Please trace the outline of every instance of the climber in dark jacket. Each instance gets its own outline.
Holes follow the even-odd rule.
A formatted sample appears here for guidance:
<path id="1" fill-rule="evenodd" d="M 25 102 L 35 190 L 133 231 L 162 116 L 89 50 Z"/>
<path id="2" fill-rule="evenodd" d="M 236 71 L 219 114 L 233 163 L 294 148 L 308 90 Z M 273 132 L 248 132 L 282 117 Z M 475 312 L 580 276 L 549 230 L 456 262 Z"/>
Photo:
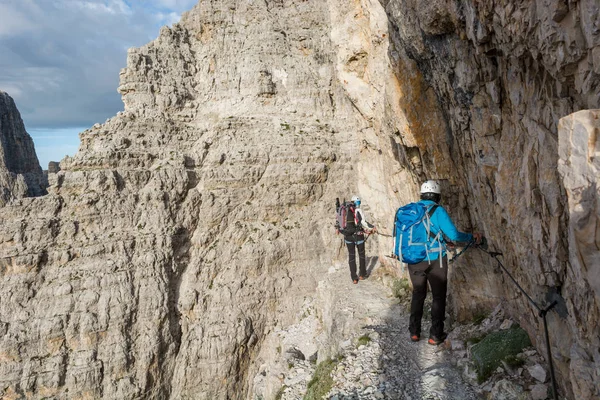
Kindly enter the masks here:
<path id="1" fill-rule="evenodd" d="M 366 221 L 364 213 L 360 207 L 361 201 L 358 196 L 353 196 L 351 201 L 355 204 L 355 209 L 354 221 L 348 221 L 347 230 L 354 233 L 344 235 L 344 240 L 348 249 L 349 258 L 348 262 L 352 281 L 356 284 L 367 277 L 365 253 L 365 233 L 369 234 L 375 232 L 376 228 L 371 224 Z M 359 257 L 359 275 L 356 274 L 356 248 L 358 249 Z"/>

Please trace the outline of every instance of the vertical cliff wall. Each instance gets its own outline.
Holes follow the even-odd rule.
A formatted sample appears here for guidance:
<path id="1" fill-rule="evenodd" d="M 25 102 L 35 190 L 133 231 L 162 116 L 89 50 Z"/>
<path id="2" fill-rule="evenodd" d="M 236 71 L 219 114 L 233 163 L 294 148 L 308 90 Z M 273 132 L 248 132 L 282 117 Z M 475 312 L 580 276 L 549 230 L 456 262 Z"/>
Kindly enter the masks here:
<path id="1" fill-rule="evenodd" d="M 379 4 L 377 19 L 364 12 L 362 3 L 349 7 L 345 2 L 202 0 L 172 28 L 163 28 L 158 39 L 139 49 L 130 49 L 119 87 L 126 108 L 123 113 L 82 133 L 78 154 L 60 161 L 61 172 L 50 174 L 49 195 L 25 200 L 0 210 L 0 292 L 0 397 L 8 397 L 221 399 L 250 397 L 260 362 L 259 355 L 265 341 L 274 331 L 295 322 L 305 296 L 314 294 L 317 281 L 342 249 L 332 227 L 335 197 L 350 197 L 361 184 L 357 174 L 369 174 L 362 162 L 376 162 L 380 171 L 386 169 L 380 159 L 364 156 L 362 132 L 372 132 L 374 110 L 364 117 L 343 86 L 351 74 L 362 76 L 379 67 L 371 50 L 385 60 L 388 39 L 380 31 L 378 41 L 372 45 L 370 29 L 387 31 L 387 21 Z M 345 19 L 363 52 L 346 51 L 344 32 L 334 35 L 332 18 Z M 368 77 L 351 82 L 375 96 Z M 338 64 L 354 70 L 342 78 Z M 366 32 L 352 25 L 356 13 Z M 386 192 L 384 178 L 375 181 Z M 368 104 L 381 107 L 374 98 Z"/>
<path id="2" fill-rule="evenodd" d="M 600 145 L 597 137 L 600 132 L 600 110 L 584 110 L 560 119 L 559 127 L 559 169 L 568 199 L 569 221 L 568 230 L 569 264 L 568 274 L 563 291 L 568 294 L 569 330 L 559 332 L 558 346 L 565 353 L 568 349 L 569 371 L 569 379 L 573 383 L 573 392 L 576 398 L 597 398 L 599 394 L 598 379 L 600 359 L 598 355 L 600 342 L 598 319 L 598 306 L 600 299 L 600 211 L 598 200 L 600 196 Z"/>
<path id="3" fill-rule="evenodd" d="M 592 398 L 597 395 L 598 323 L 597 275 L 593 270 L 596 243 L 584 237 L 598 225 L 578 210 L 580 198 L 592 205 L 595 185 L 581 193 L 570 177 L 570 154 L 578 153 L 580 139 L 564 145 L 564 179 L 558 175 L 559 119 L 579 109 L 598 107 L 597 12 L 593 2 L 528 2 L 518 3 L 388 0 L 274 0 L 263 1 L 203 0 L 171 28 L 163 28 L 157 40 L 130 51 L 119 81 L 125 112 L 82 133 L 79 153 L 60 162 L 61 171 L 51 174 L 47 197 L 21 199 L 0 210 L 0 397 L 252 399 L 256 377 L 276 362 L 279 333 L 298 322 L 305 303 L 314 300 L 318 278 L 335 262 L 344 262 L 345 252 L 331 228 L 334 199 L 360 192 L 370 218 L 387 234 L 397 206 L 417 198 L 417 186 L 428 177 L 442 180 L 445 204 L 461 230 L 483 230 L 518 280 L 541 302 L 558 299 L 561 307 L 549 317 L 560 382 L 571 398 Z M 452 314 L 463 320 L 504 300 L 540 348 L 544 344 L 536 313 L 483 253 L 469 252 L 452 268 Z M 389 254 L 390 242 L 381 237 L 369 240 L 372 254 Z M 565 123 L 565 132 L 581 132 L 575 120 Z M 326 340 L 321 345 L 321 358 L 336 346 Z M 322 321 L 331 331 L 342 328 L 333 321 Z M 267 381 L 265 394 L 277 388 Z"/>
<path id="4" fill-rule="evenodd" d="M 33 141 L 26 131 L 19 112 L 12 98 L 6 93 L 0 90 L 0 207 L 10 200 L 30 196 L 38 196 L 44 194 L 47 184 L 35 152 Z"/>
<path id="5" fill-rule="evenodd" d="M 552 345 L 562 383 L 568 393 L 572 390 L 576 398 L 593 398 L 599 395 L 596 379 L 600 355 L 598 351 L 598 300 L 593 294 L 597 285 L 595 274 L 587 272 L 590 262 L 570 262 L 576 248 L 569 244 L 567 195 L 564 188 L 574 184 L 561 181 L 558 172 L 559 119 L 577 110 L 600 108 L 600 35 L 598 29 L 599 7 L 596 1 L 534 1 L 526 2 L 381 0 L 390 21 L 390 58 L 401 86 L 412 88 L 413 94 L 402 105 L 411 126 L 408 134 L 401 131 L 394 139 L 417 160 L 415 172 L 423 171 L 423 176 L 444 179 L 451 195 L 444 198 L 464 226 L 470 224 L 485 233 L 495 249 L 504 252 L 503 262 L 540 305 L 556 298 L 561 306 L 549 316 Z M 480 255 L 471 255 L 471 259 L 453 271 L 452 301 L 458 318 L 467 318 L 480 306 L 486 307 L 503 298 L 539 347 L 543 344 L 543 332 L 536 311 L 506 278 L 493 269 L 493 261 Z M 593 202 L 585 200 L 578 206 L 588 211 Z M 588 197 L 595 191 L 593 182 Z M 568 201 L 578 202 L 572 195 Z"/>

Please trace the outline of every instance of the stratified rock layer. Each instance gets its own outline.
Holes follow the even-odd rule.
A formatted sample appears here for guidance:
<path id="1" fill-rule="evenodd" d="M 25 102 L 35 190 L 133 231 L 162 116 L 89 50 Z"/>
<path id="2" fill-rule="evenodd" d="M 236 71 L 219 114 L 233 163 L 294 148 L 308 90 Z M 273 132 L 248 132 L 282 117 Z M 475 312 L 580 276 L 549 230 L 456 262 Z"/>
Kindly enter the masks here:
<path id="1" fill-rule="evenodd" d="M 272 397 L 282 385 L 275 366 L 282 363 L 281 346 L 296 346 L 321 360 L 335 353 L 341 333 L 352 326 L 352 318 L 336 319 L 336 300 L 316 284 L 332 263 L 345 259 L 345 249 L 331 228 L 334 198 L 361 194 L 369 216 L 385 234 L 390 232 L 393 212 L 400 205 L 416 198 L 419 182 L 428 177 L 442 180 L 445 205 L 461 230 L 483 230 L 517 279 L 541 303 L 548 297 L 560 300 L 562 308 L 548 314 L 559 379 L 566 394 L 598 395 L 598 386 L 592 372 L 599 359 L 592 335 L 599 319 L 595 278 L 573 263 L 567 232 L 570 206 L 558 172 L 558 119 L 578 109 L 598 107 L 598 35 L 593 25 L 597 12 L 590 1 L 537 7 L 537 3 L 497 5 L 492 0 L 476 2 L 385 0 L 273 0 L 265 1 L 204 0 L 147 46 L 130 50 L 119 88 L 126 106 L 123 113 L 82 133 L 79 153 L 60 162 L 60 171 L 52 174 L 48 196 L 16 200 L 0 211 L 0 397 L 251 399 L 256 392 Z M 451 296 L 454 316 L 464 320 L 503 301 L 540 348 L 544 345 L 536 311 L 494 267 L 485 253 L 469 251 L 452 267 Z M 390 239 L 369 238 L 369 254 L 389 255 Z M 578 310 L 585 310 L 590 327 L 582 328 Z M 317 315 L 303 320 L 300 315 L 311 310 Z M 583 290 L 565 291 L 576 281 Z"/>
<path id="2" fill-rule="evenodd" d="M 35 152 L 33 141 L 26 131 L 19 112 L 12 98 L 6 93 L 0 90 L 0 207 L 13 199 L 29 196 L 37 196 L 45 194 L 47 184 Z"/>
<path id="3" fill-rule="evenodd" d="M 315 293 L 316 281 L 340 249 L 331 221 L 335 197 L 351 196 L 358 186 L 354 173 L 359 152 L 358 126 L 365 123 L 345 95 L 334 70 L 335 50 L 330 38 L 330 4 L 322 1 L 203 1 L 172 28 L 163 28 L 157 39 L 143 48 L 130 50 L 119 88 L 126 106 L 123 113 L 82 133 L 79 153 L 61 161 L 59 173 L 52 174 L 48 197 L 24 200 L 0 211 L 0 289 L 3 294 L 0 306 L 0 397 L 40 396 L 106 398 L 240 399 L 250 395 L 254 377 L 258 372 L 258 354 L 269 333 L 293 323 L 304 297 Z"/>

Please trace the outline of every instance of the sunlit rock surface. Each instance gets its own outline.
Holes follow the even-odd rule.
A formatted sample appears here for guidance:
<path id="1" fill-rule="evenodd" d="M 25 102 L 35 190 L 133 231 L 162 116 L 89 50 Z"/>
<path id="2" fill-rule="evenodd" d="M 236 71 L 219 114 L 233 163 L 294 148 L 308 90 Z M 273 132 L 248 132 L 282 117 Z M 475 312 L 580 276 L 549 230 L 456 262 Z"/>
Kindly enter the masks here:
<path id="1" fill-rule="evenodd" d="M 361 165 L 361 131 L 374 128 L 350 101 L 336 65 L 346 65 L 355 49 L 347 51 L 343 32 L 332 42 L 332 18 L 346 19 L 355 36 L 366 33 L 352 25 L 355 10 L 346 10 L 338 4 L 320 1 L 237 2 L 231 1 L 203 1 L 172 28 L 163 28 L 158 38 L 144 47 L 130 50 L 119 88 L 126 107 L 119 115 L 82 133 L 80 149 L 74 157 L 61 160 L 59 173 L 50 174 L 51 186 L 46 197 L 23 200 L 0 211 L 0 291 L 0 396 L 18 398 L 22 396 L 121 398 L 225 399 L 250 397 L 259 366 L 274 363 L 277 331 L 296 323 L 305 298 L 315 297 L 318 280 L 343 250 L 332 226 L 335 198 L 353 195 L 361 184 L 356 171 L 367 169 Z M 368 52 L 377 51 L 377 58 L 385 61 L 387 21 L 381 7 L 377 16 L 364 15 L 360 22 L 368 31 L 356 44 L 367 53 L 353 74 L 365 76 L 369 70 L 383 69 Z M 373 45 L 369 30 L 372 19 L 380 39 Z M 377 201 L 395 206 L 397 202 L 382 195 Z M 384 172 L 383 160 L 367 159 Z M 369 94 L 371 82 L 355 83 Z M 368 103 L 378 107 L 383 93 Z M 381 76 L 372 76 L 383 87 Z"/>
<path id="2" fill-rule="evenodd" d="M 579 340 L 563 340 L 558 342 L 562 351 L 570 355 L 570 380 L 582 383 L 573 386 L 574 398 L 593 398 L 598 396 L 597 376 L 600 359 L 598 347 L 600 343 L 599 333 L 600 329 L 598 304 L 600 303 L 600 168 L 600 110 L 593 111 L 581 111 L 561 119 L 559 125 L 559 169 L 568 198 L 569 216 L 568 236 L 569 240 L 569 260 L 573 277 L 565 283 L 565 289 L 568 294 L 569 313 L 573 317 L 569 320 L 571 332 L 578 332 Z"/>
<path id="3" fill-rule="evenodd" d="M 570 399 L 598 396 L 598 282 L 582 265 L 598 256 L 591 244 L 574 240 L 588 222 L 573 229 L 571 184 L 559 177 L 559 119 L 580 109 L 599 108 L 597 7 L 593 1 L 495 5 L 494 1 L 405 1 L 279 0 L 257 1 L 202 1 L 171 28 L 163 28 L 157 40 L 130 52 L 119 82 L 125 110 L 113 118 L 82 133 L 79 153 L 60 162 L 60 171 L 50 174 L 48 196 L 19 199 L 0 209 L 0 393 L 1 397 L 252 399 L 255 392 L 273 396 L 282 385 L 276 371 L 286 364 L 280 346 L 299 346 L 308 353 L 318 348 L 320 359 L 333 354 L 344 331 L 352 328 L 352 318 L 336 321 L 337 302 L 321 283 L 331 264 L 345 262 L 345 249 L 332 229 L 335 198 L 360 193 L 370 219 L 385 233 L 390 233 L 393 213 L 400 204 L 416 199 L 420 182 L 428 177 L 442 180 L 445 204 L 461 231 L 483 230 L 494 249 L 504 252 L 503 262 L 538 302 L 560 299 L 561 309 L 548 315 L 559 382 Z M 502 302 L 542 350 L 544 337 L 536 312 L 484 252 L 469 250 L 452 267 L 450 296 L 453 317 L 463 321 Z M 392 240 L 382 236 L 369 239 L 368 255 L 389 255 Z M 576 243 L 585 255 L 579 265 L 573 261 Z M 391 259 L 380 257 L 393 268 L 401 269 Z"/>

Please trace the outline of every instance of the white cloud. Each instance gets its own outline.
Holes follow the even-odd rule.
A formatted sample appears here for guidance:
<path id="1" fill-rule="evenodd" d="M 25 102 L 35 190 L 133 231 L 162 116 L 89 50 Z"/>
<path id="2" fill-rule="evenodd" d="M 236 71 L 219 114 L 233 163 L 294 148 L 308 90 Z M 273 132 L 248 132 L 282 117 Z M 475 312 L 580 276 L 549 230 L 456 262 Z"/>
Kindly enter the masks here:
<path id="1" fill-rule="evenodd" d="M 196 0 L 155 0 L 154 2 L 156 6 L 161 8 L 168 9 L 177 10 L 181 12 L 192 8 L 195 3 L 199 2 Z"/>
<path id="2" fill-rule="evenodd" d="M 133 12 L 131 8 L 124 1 L 120 0 L 113 0 L 106 3 L 99 3 L 96 1 L 78 1 L 74 3 L 75 6 L 84 9 L 90 10 L 96 12 L 105 13 L 114 15 L 119 14 L 131 15 Z"/>
<path id="3" fill-rule="evenodd" d="M 156 16 L 158 20 L 161 24 L 172 26 L 175 23 L 179 22 L 181 18 L 181 14 L 179 14 L 175 12 L 172 12 L 167 14 L 163 13 L 157 13 Z"/>
<path id="4" fill-rule="evenodd" d="M 14 9 L 7 4 L 0 3 L 0 39 L 4 36 L 17 34 L 20 33 L 25 32 L 33 28 L 34 26 L 22 12 Z"/>
<path id="5" fill-rule="evenodd" d="M 197 4 L 199 0 L 150 0 L 149 2 L 156 11 L 155 15 L 160 23 L 166 25 L 171 25 L 180 21 L 182 12 L 191 10 L 195 4 Z"/>
<path id="6" fill-rule="evenodd" d="M 180 13 L 193 7 L 195 0 L 10 0 L 0 0 L 0 88 L 13 97 L 27 127 L 51 127 L 90 126 L 97 122 L 103 122 L 123 108 L 120 96 L 116 91 L 120 69 L 126 66 L 127 48 L 144 45 L 158 36 L 160 25 L 174 23 L 180 19 Z"/>
<path id="7" fill-rule="evenodd" d="M 6 84 L 2 84 L 1 80 L 0 83 L 0 88 L 3 92 L 7 93 L 13 97 L 18 97 L 22 95 L 23 93 L 21 88 L 15 85 L 11 85 L 10 83 Z"/>
<path id="8" fill-rule="evenodd" d="M 157 37 L 161 25 L 179 21 L 181 13 L 192 8 L 199 0 L 0 0 L 0 89 L 8 93 L 15 101 L 28 131 L 32 135 L 43 169 L 50 160 L 58 161 L 67 154 L 72 155 L 78 149 L 78 133 L 98 122 L 103 122 L 117 113 L 123 106 L 117 90 L 120 69 L 126 66 L 127 48 L 144 45 Z"/>

